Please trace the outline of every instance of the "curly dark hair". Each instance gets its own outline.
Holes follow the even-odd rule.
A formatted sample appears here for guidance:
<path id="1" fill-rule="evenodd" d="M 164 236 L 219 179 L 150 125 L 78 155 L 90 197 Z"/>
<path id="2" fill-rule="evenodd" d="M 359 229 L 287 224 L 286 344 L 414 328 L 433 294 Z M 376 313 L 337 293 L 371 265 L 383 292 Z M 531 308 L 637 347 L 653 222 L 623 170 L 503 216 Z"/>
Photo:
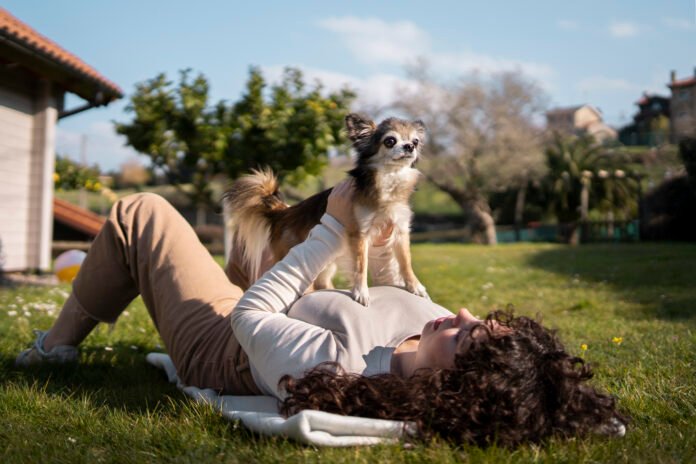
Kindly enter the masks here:
<path id="1" fill-rule="evenodd" d="M 337 414 L 407 421 L 416 424 L 416 438 L 427 439 L 437 436 L 456 443 L 468 443 L 484 446 L 494 444 L 511 447 L 524 443 L 538 443 L 551 436 L 579 436 L 594 432 L 610 435 L 622 434 L 627 418 L 618 411 L 614 398 L 593 388 L 587 382 L 593 375 L 590 367 L 580 358 L 568 354 L 554 331 L 527 317 L 515 317 L 511 311 L 495 311 L 470 333 L 471 343 L 465 351 L 455 355 L 455 368 L 439 369 L 419 369 L 408 379 L 389 373 L 370 377 L 346 373 L 335 363 L 325 363 L 309 371 L 302 378 L 284 377 L 279 382 L 287 395 L 280 408 L 284 414 L 291 415 L 305 409 L 321 410 Z M 509 329 L 492 328 L 496 324 Z"/>

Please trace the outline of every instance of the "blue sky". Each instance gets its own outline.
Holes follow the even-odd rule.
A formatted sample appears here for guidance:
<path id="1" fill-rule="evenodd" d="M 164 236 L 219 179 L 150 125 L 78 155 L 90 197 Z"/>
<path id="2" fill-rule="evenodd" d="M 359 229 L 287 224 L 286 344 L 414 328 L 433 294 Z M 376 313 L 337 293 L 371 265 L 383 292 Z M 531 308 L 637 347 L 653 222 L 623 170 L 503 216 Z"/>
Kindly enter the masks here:
<path id="1" fill-rule="evenodd" d="M 168 1 L 4 0 L 1 5 L 27 24 L 86 61 L 130 95 L 135 84 L 163 72 L 174 78 L 179 69 L 190 68 L 205 74 L 211 82 L 213 101 L 238 99 L 251 65 L 259 65 L 270 79 L 278 76 L 284 66 L 299 66 L 311 78 L 319 78 L 330 88 L 347 83 L 358 90 L 363 104 L 385 104 L 396 95 L 396 86 L 407 84 L 404 66 L 421 56 L 427 59 L 437 75 L 449 80 L 476 70 L 483 75 L 503 70 L 520 70 L 538 81 L 548 95 L 551 107 L 588 103 L 601 108 L 607 122 L 617 127 L 628 122 L 643 91 L 670 94 L 666 86 L 672 69 L 680 79 L 693 75 L 696 64 L 696 0 L 615 0 L 571 2 L 544 0 L 511 1 L 340 1 Z M 91 110 L 59 121 L 56 151 L 78 157 L 80 137 L 87 135 L 87 161 L 111 170 L 135 155 L 113 132 L 112 120 L 125 121 L 127 97 L 106 108 Z M 74 98 L 67 105 L 80 104 Z"/>

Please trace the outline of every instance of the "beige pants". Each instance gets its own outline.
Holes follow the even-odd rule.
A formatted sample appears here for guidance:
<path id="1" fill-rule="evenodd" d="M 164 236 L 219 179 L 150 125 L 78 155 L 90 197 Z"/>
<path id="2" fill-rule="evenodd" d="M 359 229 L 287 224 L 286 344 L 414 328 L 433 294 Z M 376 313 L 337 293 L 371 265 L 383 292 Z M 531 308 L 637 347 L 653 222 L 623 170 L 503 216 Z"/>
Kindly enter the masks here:
<path id="1" fill-rule="evenodd" d="M 114 322 L 133 299 L 140 294 L 183 383 L 204 388 L 212 388 L 222 393 L 243 395 L 260 394 L 250 374 L 248 360 L 232 331 L 229 316 L 242 294 L 242 290 L 228 280 L 224 272 L 201 243 L 190 226 L 167 201 L 157 195 L 144 193 L 126 197 L 115 204 L 106 223 L 96 238 L 73 285 L 72 293 L 66 303 L 99 321 Z"/>

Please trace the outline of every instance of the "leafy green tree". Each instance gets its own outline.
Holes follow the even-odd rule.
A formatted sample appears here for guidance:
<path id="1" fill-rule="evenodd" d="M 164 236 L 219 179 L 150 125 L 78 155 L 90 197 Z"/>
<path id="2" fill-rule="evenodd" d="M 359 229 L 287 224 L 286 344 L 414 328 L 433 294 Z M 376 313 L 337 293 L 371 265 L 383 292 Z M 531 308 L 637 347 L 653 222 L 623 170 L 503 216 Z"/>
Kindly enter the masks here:
<path id="1" fill-rule="evenodd" d="M 139 152 L 150 157 L 151 163 L 163 173 L 171 184 L 179 187 L 183 184 L 192 184 L 192 189 L 184 190 L 199 211 L 199 224 L 206 207 L 213 204 L 212 191 L 209 185 L 215 175 L 221 172 L 221 163 L 226 141 L 226 129 L 224 123 L 226 108 L 222 102 L 212 107 L 209 103 L 209 83 L 201 73 L 191 79 L 191 70 L 182 70 L 176 87 L 163 73 L 143 83 L 138 83 L 126 111 L 135 115 L 130 123 L 116 123 L 117 132 L 126 137 L 127 143 Z"/>
<path id="2" fill-rule="evenodd" d="M 93 191 L 100 191 L 102 186 L 99 181 L 100 171 L 98 166 L 86 166 L 78 163 L 65 156 L 57 155 L 56 157 L 54 175 L 54 186 L 56 190 L 74 190 L 82 188 Z"/>
<path id="3" fill-rule="evenodd" d="M 232 106 L 229 117 L 228 141 L 224 158 L 225 172 L 230 178 L 234 178 L 252 168 L 268 166 L 281 176 L 290 175 L 291 180 L 300 180 L 307 174 L 317 175 L 325 165 L 329 149 L 343 147 L 346 141 L 343 131 L 345 116 L 355 95 L 351 90 L 345 89 L 323 96 L 321 83 L 309 87 L 304 81 L 301 71 L 297 69 L 287 68 L 280 83 L 267 90 L 267 84 L 260 70 L 252 66 L 245 91 L 240 100 Z"/>
<path id="4" fill-rule="evenodd" d="M 152 166 L 163 172 L 170 183 L 180 187 L 184 184 L 190 184 L 192 189 L 183 189 L 198 208 L 197 224 L 203 223 L 205 210 L 216 204 L 210 183 L 219 173 L 234 178 L 254 167 L 269 166 L 282 176 L 290 174 L 297 178 L 320 172 L 331 148 L 341 146 L 345 141 L 341 131 L 344 117 L 355 94 L 346 89 L 323 97 L 320 82 L 308 89 L 299 70 L 287 69 L 280 84 L 273 86 L 266 95 L 266 82 L 258 68 L 251 68 L 245 93 L 237 103 L 230 105 L 222 101 L 213 105 L 209 101 L 209 83 L 201 73 L 192 78 L 190 70 L 181 71 L 179 81 L 176 85 L 161 74 L 137 86 L 126 111 L 135 115 L 130 123 L 116 123 L 117 132 L 125 136 L 128 144 L 141 153 L 150 157 Z"/>

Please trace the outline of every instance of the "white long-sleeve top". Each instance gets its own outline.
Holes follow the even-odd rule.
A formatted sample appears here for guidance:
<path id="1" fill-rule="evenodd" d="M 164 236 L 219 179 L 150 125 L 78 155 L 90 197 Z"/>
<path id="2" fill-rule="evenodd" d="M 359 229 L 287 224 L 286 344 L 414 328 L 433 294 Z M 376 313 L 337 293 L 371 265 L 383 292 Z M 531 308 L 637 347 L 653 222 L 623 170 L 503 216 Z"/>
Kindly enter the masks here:
<path id="1" fill-rule="evenodd" d="M 379 286 L 370 288 L 370 304 L 367 308 L 353 300 L 345 290 L 323 290 L 303 295 L 319 273 L 343 252 L 344 230 L 342 224 L 326 213 L 320 223 L 314 227 L 305 241 L 291 249 L 284 259 L 277 263 L 247 290 L 231 315 L 232 329 L 249 358 L 252 376 L 263 393 L 281 398 L 284 394 L 277 388 L 280 377 L 289 374 L 299 378 L 308 370 L 323 362 L 331 361 L 339 363 L 346 371 L 368 376 L 389 372 L 393 350 L 406 339 L 420 334 L 425 323 L 438 317 L 451 315 L 450 311 L 430 301 L 393 286 Z M 373 283 L 394 282 L 396 266 L 390 250 L 376 247 L 370 251 L 369 264 Z"/>

